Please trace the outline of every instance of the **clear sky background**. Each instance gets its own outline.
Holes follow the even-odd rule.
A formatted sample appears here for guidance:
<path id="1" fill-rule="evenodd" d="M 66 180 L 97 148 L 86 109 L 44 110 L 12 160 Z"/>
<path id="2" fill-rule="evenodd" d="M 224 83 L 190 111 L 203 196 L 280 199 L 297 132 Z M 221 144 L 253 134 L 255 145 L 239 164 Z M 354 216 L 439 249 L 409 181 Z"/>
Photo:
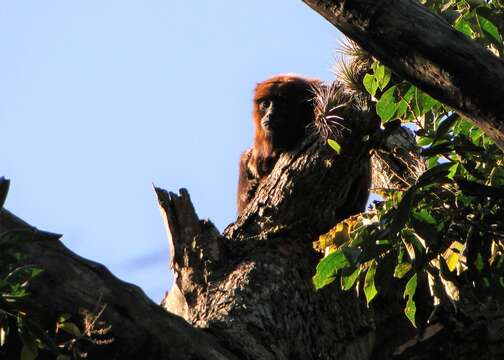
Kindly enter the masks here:
<path id="1" fill-rule="evenodd" d="M 1 137 L 0 174 L 12 180 L 6 207 L 38 228 L 64 234 L 63 242 L 76 253 L 104 264 L 118 277 L 141 286 L 154 301 L 159 301 L 171 283 L 167 239 L 151 184 L 173 191 L 187 187 L 200 218 L 210 218 L 221 231 L 236 218 L 235 201 L 239 154 L 251 145 L 253 129 L 251 119 L 253 89 L 256 83 L 278 73 L 292 72 L 330 81 L 340 34 L 334 27 L 299 0 L 214 0 L 184 1 L 162 0 L 17 0 L 0 2 L 0 131 Z"/>

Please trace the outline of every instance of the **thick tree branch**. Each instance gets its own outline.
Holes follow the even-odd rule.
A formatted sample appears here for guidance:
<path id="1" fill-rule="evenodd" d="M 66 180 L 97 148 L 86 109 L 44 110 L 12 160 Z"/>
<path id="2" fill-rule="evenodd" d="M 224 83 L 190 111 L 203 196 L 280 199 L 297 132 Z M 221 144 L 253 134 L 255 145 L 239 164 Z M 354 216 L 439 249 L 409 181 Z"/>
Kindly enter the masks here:
<path id="1" fill-rule="evenodd" d="M 324 17 L 346 35 L 399 75 L 440 101 L 450 106 L 467 117 L 484 130 L 496 143 L 500 148 L 504 149 L 504 89 L 504 62 L 493 54 L 452 27 L 442 18 L 432 13 L 416 1 L 409 0 L 304 0 L 302 1 Z"/>
<path id="2" fill-rule="evenodd" d="M 28 264 L 34 264 L 43 269 L 43 273 L 30 284 L 30 298 L 36 305 L 42 315 L 41 323 L 48 328 L 53 328 L 58 317 L 65 313 L 71 314 L 73 322 L 80 324 L 83 310 L 91 311 L 102 305 L 107 305 L 101 319 L 112 328 L 108 337 L 114 341 L 110 344 L 89 348 L 88 357 L 92 359 L 160 359 L 187 360 L 192 359 L 237 360 L 230 352 L 221 347 L 212 336 L 190 326 L 181 318 L 166 311 L 147 297 L 139 287 L 120 281 L 102 265 L 83 258 L 75 254 L 65 247 L 58 239 L 60 235 L 39 231 L 4 209 L 0 211 L 0 232 L 23 229 L 34 230 L 33 237 L 19 245 L 24 257 L 23 261 Z"/>

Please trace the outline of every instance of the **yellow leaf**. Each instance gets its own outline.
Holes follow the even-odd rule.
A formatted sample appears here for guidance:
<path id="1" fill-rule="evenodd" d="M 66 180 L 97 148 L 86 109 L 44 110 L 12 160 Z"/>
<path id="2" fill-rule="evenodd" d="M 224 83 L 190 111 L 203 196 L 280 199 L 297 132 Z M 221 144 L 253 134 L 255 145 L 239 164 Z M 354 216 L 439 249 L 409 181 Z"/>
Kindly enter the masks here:
<path id="1" fill-rule="evenodd" d="M 445 259 L 447 264 L 450 271 L 451 272 L 455 270 L 458 264 L 461 253 L 464 245 L 457 241 L 454 241 L 450 246 L 443 254 L 444 259 Z"/>

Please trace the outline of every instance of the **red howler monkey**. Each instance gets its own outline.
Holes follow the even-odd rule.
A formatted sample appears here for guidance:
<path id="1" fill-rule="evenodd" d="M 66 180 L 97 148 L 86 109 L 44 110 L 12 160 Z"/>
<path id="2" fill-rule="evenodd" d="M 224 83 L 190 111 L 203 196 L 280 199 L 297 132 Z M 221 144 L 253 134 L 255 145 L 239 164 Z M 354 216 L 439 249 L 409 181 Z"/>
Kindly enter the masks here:
<path id="1" fill-rule="evenodd" d="M 271 172 L 279 156 L 283 152 L 293 150 L 304 138 L 307 125 L 315 121 L 314 96 L 313 86 L 322 86 L 319 81 L 292 75 L 279 75 L 258 84 L 255 90 L 253 116 L 255 127 L 255 136 L 253 146 L 241 155 L 240 160 L 239 181 L 237 199 L 238 214 L 240 214 L 254 196 L 259 182 Z M 348 197 L 339 211 L 338 216 L 341 220 L 364 210 L 369 196 L 369 190 L 371 183 L 371 169 L 370 160 L 366 159 L 362 163 L 358 172 L 348 191 Z"/>
<path id="2" fill-rule="evenodd" d="M 258 84 L 255 90 L 253 114 L 253 119 L 255 126 L 255 136 L 252 148 L 244 152 L 240 158 L 240 165 L 237 204 L 239 214 L 253 197 L 260 180 L 271 172 L 279 156 L 283 152 L 294 149 L 304 137 L 306 126 L 314 120 L 314 106 L 312 100 L 314 96 L 312 87 L 320 82 L 292 75 L 279 75 Z"/>

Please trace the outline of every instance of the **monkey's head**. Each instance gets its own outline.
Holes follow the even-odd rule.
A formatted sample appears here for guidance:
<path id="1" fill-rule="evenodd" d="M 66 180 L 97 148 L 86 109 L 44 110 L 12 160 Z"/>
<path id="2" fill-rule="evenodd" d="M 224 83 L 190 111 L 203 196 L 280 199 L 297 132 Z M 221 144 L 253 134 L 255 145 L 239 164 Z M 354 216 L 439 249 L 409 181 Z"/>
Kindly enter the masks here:
<path id="1" fill-rule="evenodd" d="M 263 147 L 265 152 L 270 152 L 276 150 L 289 150 L 295 147 L 305 135 L 305 129 L 308 124 L 314 120 L 313 99 L 314 95 L 313 90 L 313 86 L 319 83 L 315 80 L 311 80 L 293 75 L 279 75 L 258 84 L 255 91 L 253 116 L 256 129 L 255 147 Z"/>

